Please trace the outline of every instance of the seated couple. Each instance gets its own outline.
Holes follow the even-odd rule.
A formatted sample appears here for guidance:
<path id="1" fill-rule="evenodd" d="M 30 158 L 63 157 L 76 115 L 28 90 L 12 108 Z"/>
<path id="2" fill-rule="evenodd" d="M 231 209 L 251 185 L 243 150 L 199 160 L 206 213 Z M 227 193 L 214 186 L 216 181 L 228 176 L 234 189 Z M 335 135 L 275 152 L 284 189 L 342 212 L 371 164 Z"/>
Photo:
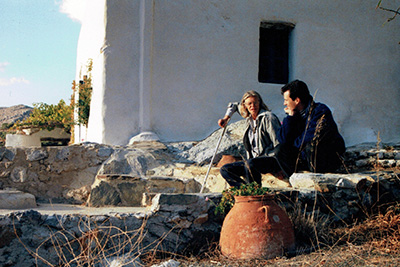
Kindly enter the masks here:
<path id="1" fill-rule="evenodd" d="M 330 110 L 325 104 L 315 102 L 309 92 L 307 85 L 303 81 L 295 80 L 282 87 L 281 92 L 283 96 L 286 116 L 281 124 L 277 116 L 270 111 L 256 91 L 250 91 L 245 93 L 240 103 L 230 103 L 225 116 L 218 121 L 219 126 L 225 127 L 232 115 L 237 111 L 247 120 L 248 125 L 243 137 L 243 141 L 247 156 L 247 160 L 227 164 L 221 167 L 220 172 L 229 185 L 238 187 L 243 183 L 256 182 L 261 185 L 261 175 L 267 173 L 283 173 L 284 178 L 288 179 L 294 172 L 303 170 L 317 173 L 334 172 L 341 164 L 343 155 L 345 151 L 345 143 L 339 132 Z"/>

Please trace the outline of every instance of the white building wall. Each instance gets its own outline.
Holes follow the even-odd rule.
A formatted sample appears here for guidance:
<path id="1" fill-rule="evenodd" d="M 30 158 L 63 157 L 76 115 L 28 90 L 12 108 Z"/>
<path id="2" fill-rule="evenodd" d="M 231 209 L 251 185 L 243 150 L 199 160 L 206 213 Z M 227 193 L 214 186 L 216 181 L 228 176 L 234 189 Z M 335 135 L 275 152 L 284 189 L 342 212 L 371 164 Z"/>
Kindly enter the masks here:
<path id="1" fill-rule="evenodd" d="M 88 140 L 111 144 L 127 144 L 131 137 L 148 130 L 155 132 L 162 141 L 201 140 L 218 128 L 216 121 L 223 116 L 228 102 L 239 101 L 244 92 L 251 89 L 260 92 L 268 106 L 283 120 L 283 101 L 279 91 L 282 85 L 258 83 L 257 78 L 258 73 L 259 25 L 262 20 L 287 21 L 296 25 L 292 33 L 292 52 L 290 79 L 300 79 L 306 82 L 317 102 L 323 102 L 330 106 L 347 145 L 377 140 L 378 131 L 383 142 L 400 141 L 400 111 L 395 108 L 400 99 L 399 87 L 400 83 L 400 47 L 398 43 L 400 28 L 397 20 L 382 26 L 389 14 L 375 8 L 376 0 L 331 1 L 259 0 L 213 0 L 103 0 L 104 4 L 104 24 L 100 23 L 102 8 L 87 10 L 99 12 L 97 22 L 83 23 L 82 32 L 86 24 L 91 24 L 91 34 L 103 35 L 105 39 L 81 37 L 79 41 L 80 58 L 91 57 L 89 50 L 84 51 L 83 47 L 95 47 L 94 93 L 89 124 Z M 234 120 L 241 119 L 237 114 Z"/>
<path id="2" fill-rule="evenodd" d="M 76 81 L 79 82 L 86 73 L 88 61 L 92 60 L 93 64 L 92 77 L 92 82 L 94 89 L 92 95 L 91 109 L 90 118 L 89 118 L 91 125 L 95 125 L 97 127 L 91 127 L 88 129 L 84 126 L 76 126 L 74 133 L 75 137 L 74 139 L 76 143 L 87 141 L 89 140 L 93 142 L 104 143 L 104 122 L 103 115 L 105 111 L 104 98 L 103 94 L 105 90 L 104 85 L 104 55 L 103 50 L 105 43 L 105 31 L 106 15 L 105 17 L 106 4 L 106 0 L 86 0 L 85 12 L 85 16 L 83 19 L 77 49 L 77 66 Z M 76 93 L 75 99 L 79 99 L 79 97 Z"/>

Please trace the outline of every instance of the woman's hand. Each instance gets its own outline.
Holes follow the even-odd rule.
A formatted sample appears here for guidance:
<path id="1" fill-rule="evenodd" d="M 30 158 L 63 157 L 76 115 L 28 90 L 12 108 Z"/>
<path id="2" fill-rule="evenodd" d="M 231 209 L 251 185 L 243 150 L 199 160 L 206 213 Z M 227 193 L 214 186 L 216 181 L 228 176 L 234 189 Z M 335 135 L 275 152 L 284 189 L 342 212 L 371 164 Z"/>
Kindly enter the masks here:
<path id="1" fill-rule="evenodd" d="M 226 115 L 225 117 L 219 120 L 218 121 L 218 125 L 222 128 L 224 128 L 228 122 L 230 118 L 230 117 Z"/>

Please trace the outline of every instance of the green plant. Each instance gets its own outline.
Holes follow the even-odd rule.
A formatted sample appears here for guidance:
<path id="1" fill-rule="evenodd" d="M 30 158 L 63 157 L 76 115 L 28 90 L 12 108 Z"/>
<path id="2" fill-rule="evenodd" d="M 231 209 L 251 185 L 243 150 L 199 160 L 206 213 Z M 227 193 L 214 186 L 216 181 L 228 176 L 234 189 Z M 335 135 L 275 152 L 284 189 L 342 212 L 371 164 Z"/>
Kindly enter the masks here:
<path id="1" fill-rule="evenodd" d="M 73 102 L 75 106 L 78 117 L 77 122 L 82 125 L 87 126 L 89 118 L 90 112 L 90 106 L 93 87 L 92 89 L 92 79 L 91 72 L 93 68 L 93 63 L 92 59 L 89 59 L 87 65 L 87 75 L 84 75 L 82 80 L 77 83 L 75 80 L 73 83 L 73 93 L 71 98 L 71 102 Z M 78 92 L 78 98 L 75 104 L 75 96 L 77 90 Z"/>
<path id="2" fill-rule="evenodd" d="M 223 214 L 227 214 L 232 207 L 233 207 L 235 199 L 233 198 L 236 196 L 261 196 L 267 194 L 271 190 L 262 186 L 255 182 L 251 182 L 253 183 L 243 184 L 238 188 L 236 187 L 232 187 L 223 191 L 221 200 L 218 205 L 217 205 L 215 210 L 215 214 L 219 213 Z"/>
<path id="3" fill-rule="evenodd" d="M 66 105 L 65 100 L 60 100 L 57 105 L 48 104 L 44 103 L 35 103 L 32 112 L 29 117 L 21 122 L 20 121 L 16 122 L 12 129 L 20 130 L 26 128 L 38 128 L 42 130 L 48 130 L 50 131 L 57 127 L 62 128 L 69 133 L 74 122 L 73 117 L 73 107 Z"/>
<path id="4" fill-rule="evenodd" d="M 3 123 L 1 127 L 1 130 L 7 130 L 11 128 L 14 124 L 15 123 Z"/>

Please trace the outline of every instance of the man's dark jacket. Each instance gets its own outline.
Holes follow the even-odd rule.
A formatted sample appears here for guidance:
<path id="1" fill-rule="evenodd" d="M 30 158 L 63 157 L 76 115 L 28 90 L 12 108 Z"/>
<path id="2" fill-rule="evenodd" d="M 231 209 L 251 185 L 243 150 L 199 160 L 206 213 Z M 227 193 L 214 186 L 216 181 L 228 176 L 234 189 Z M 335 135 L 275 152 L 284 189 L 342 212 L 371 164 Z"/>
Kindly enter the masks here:
<path id="1" fill-rule="evenodd" d="M 342 156 L 345 151 L 345 144 L 343 139 L 339 132 L 330 110 L 325 104 L 315 102 L 311 101 L 307 108 L 302 113 L 297 113 L 293 116 L 286 116 L 278 133 L 278 139 L 282 147 L 289 148 L 290 157 L 291 164 L 284 164 L 283 168 L 288 175 L 299 169 L 304 169 L 315 172 L 334 172 L 340 165 Z M 279 163 L 284 160 L 288 160 L 286 152 L 286 155 L 284 159 L 277 157 Z"/>

